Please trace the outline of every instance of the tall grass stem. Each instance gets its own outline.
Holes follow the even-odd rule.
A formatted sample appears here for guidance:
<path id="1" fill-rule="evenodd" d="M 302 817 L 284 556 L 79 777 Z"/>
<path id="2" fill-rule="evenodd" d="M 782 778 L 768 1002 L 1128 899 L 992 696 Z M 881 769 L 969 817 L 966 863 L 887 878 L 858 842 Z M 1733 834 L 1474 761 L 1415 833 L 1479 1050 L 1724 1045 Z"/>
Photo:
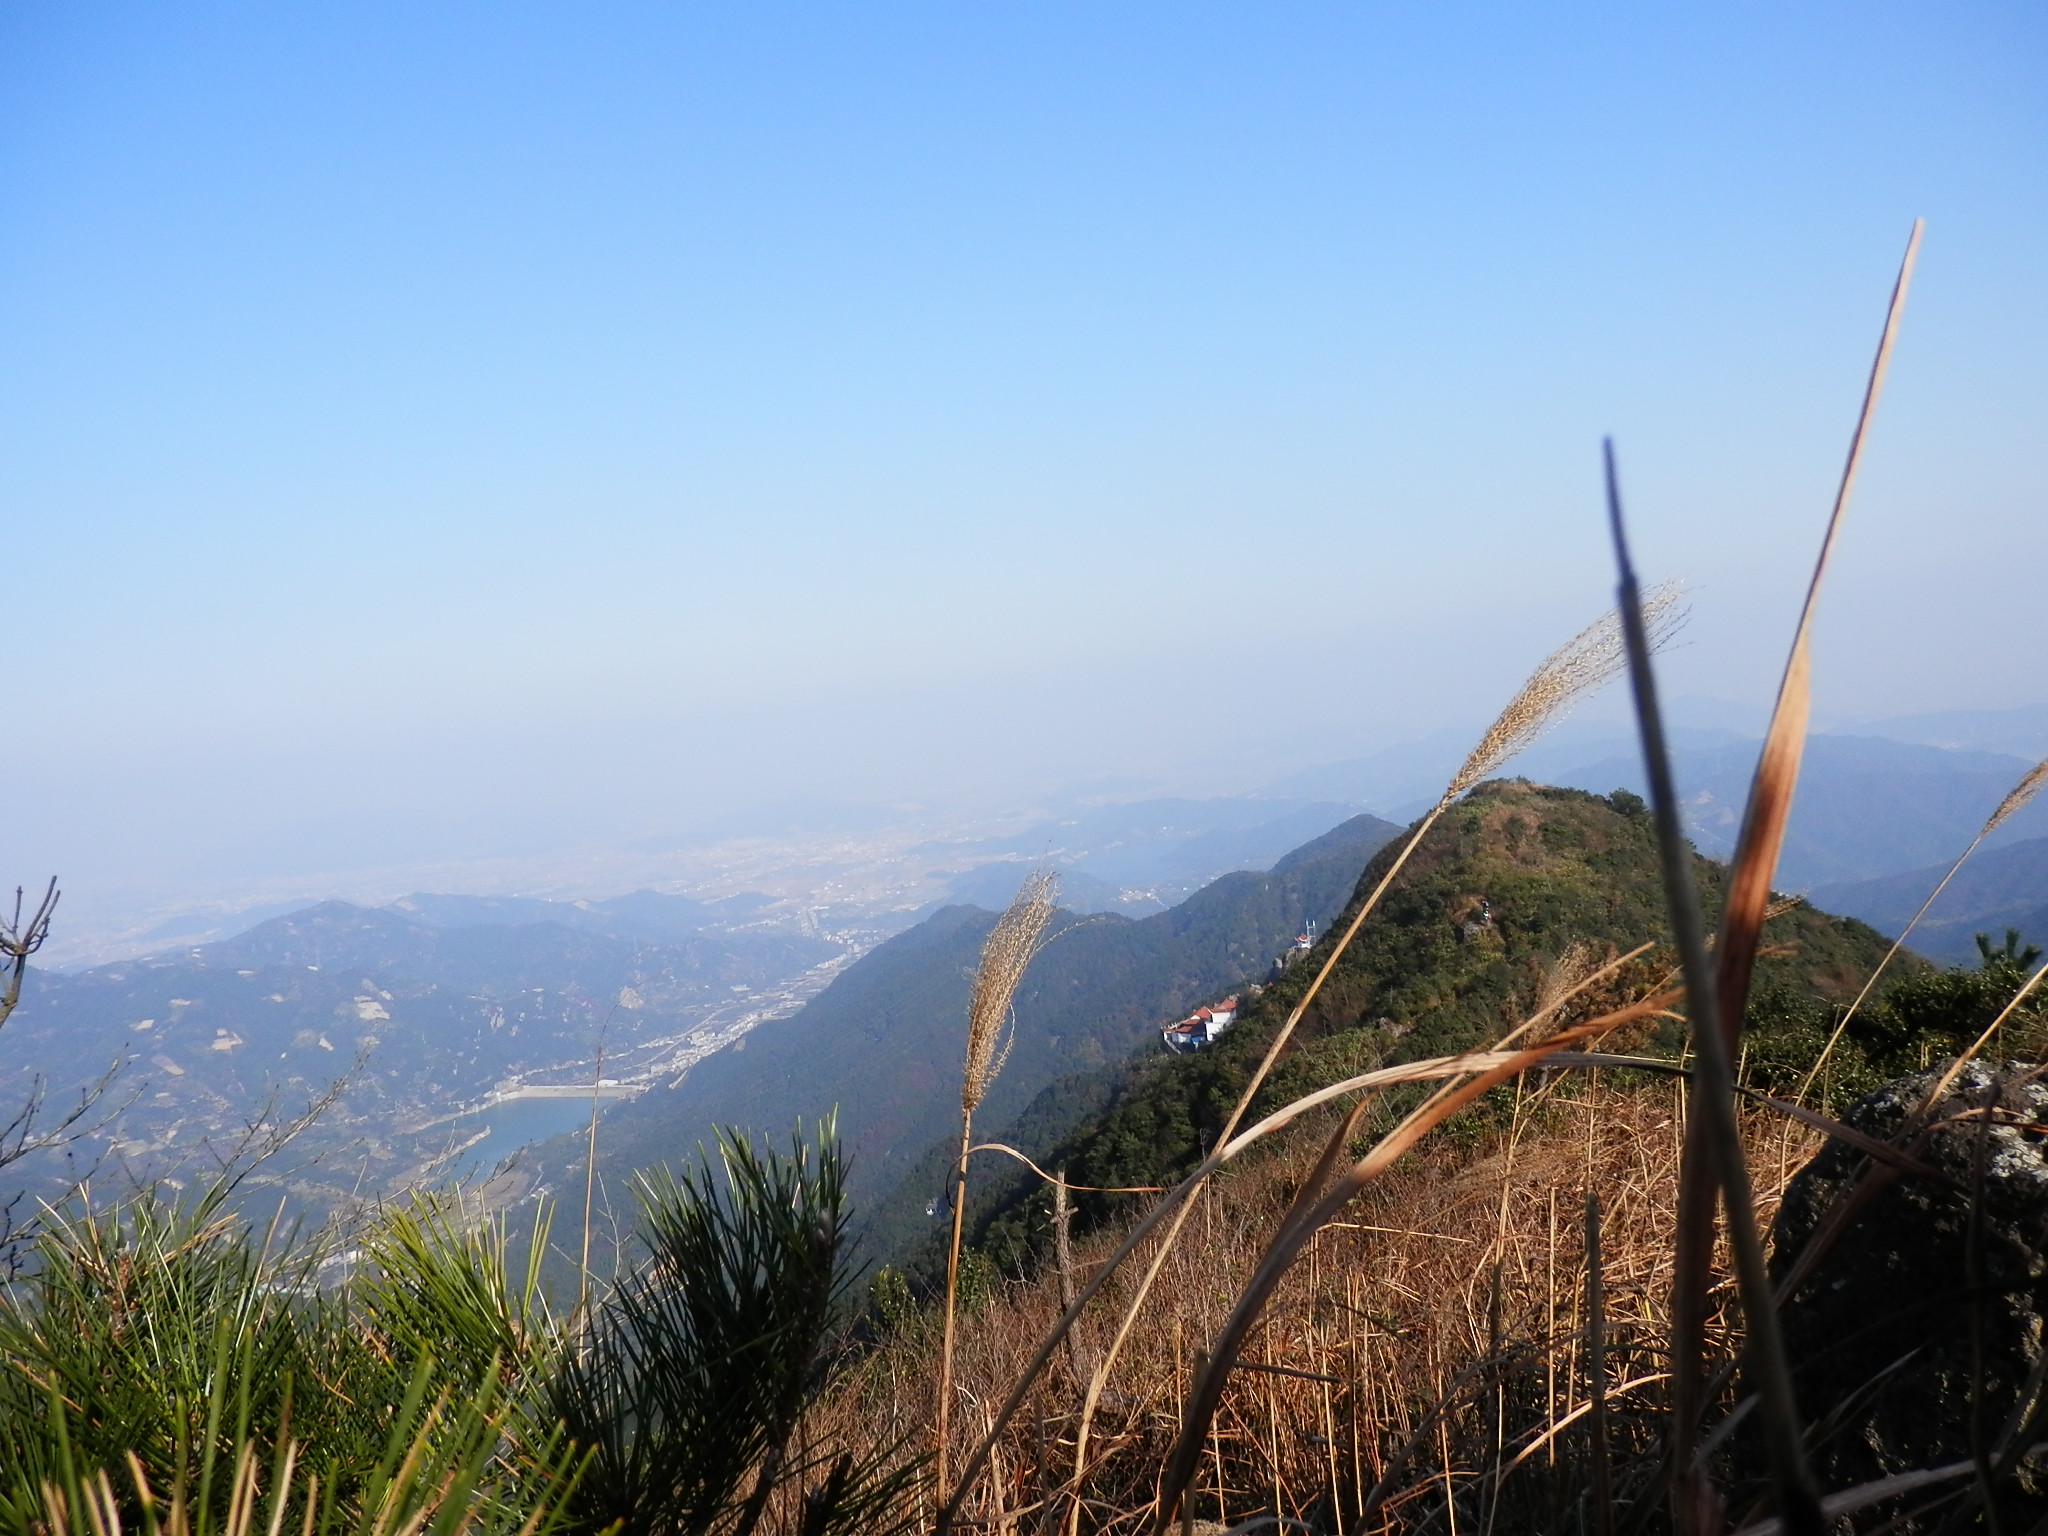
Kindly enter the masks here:
<path id="1" fill-rule="evenodd" d="M 1013 1000 L 1027 968 L 1044 944 L 1056 908 L 1057 880 L 1050 868 L 1030 871 L 985 940 L 969 996 L 961 1095 L 961 1138 L 951 1181 L 952 1206 L 945 1295 L 936 1432 L 936 1484 L 943 1496 L 948 1476 L 958 1285 L 973 1116 L 1003 1066 L 1014 1038 Z"/>
<path id="2" fill-rule="evenodd" d="M 1736 1263 L 1748 1338 L 1749 1358 L 1763 1404 L 1766 1433 L 1781 1514 L 1793 1536 L 1827 1536 L 1817 1490 L 1803 1453 L 1796 1406 L 1755 1219 L 1754 1201 L 1736 1121 L 1729 1040 L 1720 1027 L 1716 993 L 1721 979 L 1709 965 L 1690 847 L 1683 837 L 1635 574 L 1628 551 L 1611 441 L 1603 449 L 1608 511 L 1619 574 L 1618 600 L 1628 641 L 1631 677 L 1670 916 L 1681 959 L 1698 1074 L 1683 1166 L 1717 1174 Z M 1674 1406 L 1672 1430 L 1677 1522 L 1686 1531 L 1700 1506 L 1693 1449 L 1699 1414 L 1696 1390 L 1681 1397 L 1676 1389 L 1700 1376 L 1697 1344 L 1689 1337 L 1673 1340 Z M 1679 1298 L 1704 1295 L 1708 1245 L 1680 1250 L 1675 1285 Z M 1704 1194 L 1709 1231 L 1713 1207 L 1709 1179 L 1695 1176 L 1690 1185 Z M 1680 1240 L 1690 1229 L 1681 1190 Z M 1725 921 L 1717 946 L 1724 961 L 1729 939 Z"/>

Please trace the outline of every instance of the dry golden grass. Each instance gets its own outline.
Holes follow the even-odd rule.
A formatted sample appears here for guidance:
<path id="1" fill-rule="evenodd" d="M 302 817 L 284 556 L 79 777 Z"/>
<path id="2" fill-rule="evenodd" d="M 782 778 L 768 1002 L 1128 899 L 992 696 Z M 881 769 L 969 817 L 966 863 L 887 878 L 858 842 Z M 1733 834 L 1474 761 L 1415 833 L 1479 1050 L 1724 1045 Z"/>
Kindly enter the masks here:
<path id="1" fill-rule="evenodd" d="M 1637 1494 L 1619 1460 L 1654 1443 L 1661 1391 L 1681 1124 L 1673 1089 L 1619 1090 L 1563 1074 L 1519 1091 L 1478 1144 L 1459 1154 L 1440 1142 L 1369 1187 L 1287 1273 L 1231 1378 L 1194 1480 L 1194 1517 L 1231 1524 L 1263 1513 L 1349 1530 L 1374 1502 L 1367 1530 L 1403 1531 L 1446 1520 L 1526 1530 L 1574 1525 L 1570 1503 L 1586 1485 L 1588 1384 L 1582 1371 L 1583 1193 L 1596 1188 L 1603 1212 L 1608 1432 L 1617 1452 L 1618 1500 Z M 1323 1120 L 1275 1152 L 1219 1175 L 1199 1196 L 1190 1225 L 1197 1240 L 1176 1245 L 1104 1391 L 1078 1507 L 1086 1530 L 1140 1530 L 1155 1517 L 1160 1468 L 1178 1433 L 1199 1345 L 1215 1337 L 1268 1250 L 1307 1163 L 1335 1120 Z M 1032 1407 L 1007 1430 L 959 1522 L 972 1528 L 1056 1530 L 1073 1516 L 1067 1498 L 1083 1384 L 1071 1372 L 1043 1379 Z M 806 1427 L 814 1447 L 871 1451 L 934 1421 L 936 1330 L 914 1323 L 844 1378 Z M 960 1321 L 955 1367 L 957 1452 L 975 1440 L 1062 1309 L 1063 1276 L 1052 1266 Z M 1075 1246 L 1083 1274 L 1115 1245 L 1111 1234 Z M 1766 1216 L 1781 1190 L 1776 1181 L 1758 1191 Z M 1112 1316 L 1129 1283 L 1117 1280 L 1108 1292 Z M 1081 1354 L 1099 1344 L 1083 1319 Z"/>
<path id="2" fill-rule="evenodd" d="M 1578 701 L 1613 679 L 1627 663 L 1626 643 L 1619 613 L 1610 612 L 1569 640 L 1537 667 L 1475 746 L 1434 807 L 1413 827 L 1405 844 L 1375 886 L 1355 908 L 1349 924 L 1326 953 L 1317 974 L 1275 1034 L 1218 1136 L 1218 1144 L 1229 1140 L 1339 960 L 1438 819 L 1465 792 L 1534 742 Z M 1194 1208 L 1191 1203 L 1176 1211 L 1135 1289 L 1126 1299 L 1123 1320 L 1111 1333 L 1086 1390 L 1076 1431 L 1076 1464 L 1088 1463 L 1093 1419 L 1108 1377 Z M 1666 644 L 1684 619 L 1680 588 L 1666 583 L 1641 604 L 1652 647 Z M 939 1484 L 945 1489 L 949 1453 L 942 1436 Z M 1079 1509 L 1069 1514 L 1068 1536 L 1079 1536 Z"/>
<path id="3" fill-rule="evenodd" d="M 954 1331 L 967 1172 L 972 1143 L 973 1116 L 1008 1057 L 1014 996 L 1030 963 L 1043 946 L 1056 907 L 1057 883 L 1053 870 L 1041 867 L 1030 873 L 985 940 L 970 994 L 961 1093 L 961 1141 L 952 1184 L 952 1226 L 948 1257 L 936 1424 L 938 1477 L 944 1483 L 949 1453 Z"/>

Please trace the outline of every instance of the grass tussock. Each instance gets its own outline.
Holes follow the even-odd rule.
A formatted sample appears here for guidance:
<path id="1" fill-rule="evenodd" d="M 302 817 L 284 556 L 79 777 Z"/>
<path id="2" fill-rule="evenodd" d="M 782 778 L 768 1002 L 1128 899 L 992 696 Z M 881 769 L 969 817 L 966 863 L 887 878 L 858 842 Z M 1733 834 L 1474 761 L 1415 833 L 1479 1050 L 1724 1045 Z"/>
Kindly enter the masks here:
<path id="1" fill-rule="evenodd" d="M 1676 1186 L 1683 1114 L 1672 1092 L 1615 1087 L 1562 1072 L 1543 1084 L 1496 1090 L 1486 1129 L 1460 1158 L 1442 1146 L 1399 1163 L 1318 1233 L 1280 1281 L 1225 1390 L 1192 1482 L 1191 1520 L 1232 1525 L 1266 1515 L 1324 1530 L 1564 1530 L 1584 1519 L 1593 1444 L 1587 1359 L 1584 1197 L 1596 1190 L 1601 1205 L 1604 1429 L 1617 1509 L 1628 1514 L 1656 1495 L 1653 1466 L 1663 1410 Z M 1157 1517 L 1160 1469 L 1180 1432 L 1191 1381 L 1301 1191 L 1302 1172 L 1335 1121 L 1301 1127 L 1285 1147 L 1219 1174 L 1201 1194 L 1103 1391 L 1078 1495 L 1069 1492 L 1084 1382 L 1071 1368 L 1046 1375 L 1028 1409 L 1004 1433 L 959 1522 L 973 1529 L 1055 1530 L 1080 1509 L 1088 1530 L 1142 1530 Z M 1058 1268 L 1007 1284 L 985 1308 L 960 1320 L 955 1389 L 971 1410 L 955 1426 L 965 1451 L 1064 1309 Z M 808 1432 L 854 1450 L 931 1422 L 934 1339 L 928 1322 L 913 1318 L 820 1403 Z M 1796 1132 L 1789 1158 L 1782 1128 L 1751 1121 L 1747 1131 L 1772 1168 L 1795 1167 L 1813 1133 Z M 1106 1234 L 1077 1247 L 1075 1262 L 1085 1275 L 1115 1244 Z M 1766 1218 L 1782 1188 L 1782 1173 L 1757 1191 Z M 1082 1358 L 1100 1344 L 1092 1318 L 1079 1328 Z M 1730 1348 L 1732 1319 L 1715 1311 L 1716 1342 Z M 1132 1288 L 1111 1282 L 1109 1316 Z"/>

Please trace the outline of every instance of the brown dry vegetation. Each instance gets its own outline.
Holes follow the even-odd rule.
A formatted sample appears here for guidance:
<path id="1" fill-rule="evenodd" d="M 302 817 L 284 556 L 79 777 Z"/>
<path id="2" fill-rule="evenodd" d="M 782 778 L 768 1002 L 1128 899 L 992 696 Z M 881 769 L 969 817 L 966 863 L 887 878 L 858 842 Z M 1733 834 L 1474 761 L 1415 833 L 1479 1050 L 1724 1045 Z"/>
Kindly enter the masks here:
<path id="1" fill-rule="evenodd" d="M 1461 1155 L 1440 1139 L 1365 1192 L 1292 1269 L 1232 1379 L 1196 1481 L 1195 1519 L 1228 1525 L 1269 1514 L 1327 1529 L 1398 1530 L 1569 1530 L 1584 1521 L 1591 1441 L 1585 1356 L 1583 1198 L 1590 1188 L 1601 1200 L 1608 1341 L 1606 1380 L 1618 1510 L 1625 1518 L 1653 1467 L 1662 1393 L 1680 1128 L 1676 1087 L 1612 1085 L 1560 1073 L 1544 1085 L 1502 1091 Z M 1158 1472 L 1174 1441 L 1199 1345 L 1215 1336 L 1277 1228 L 1329 1120 L 1211 1183 L 1116 1368 L 1092 1440 L 1081 1522 L 1093 1530 L 1142 1530 L 1155 1513 Z M 1010 1431 L 965 1516 L 976 1528 L 1057 1530 L 1071 1518 L 1072 1434 L 1086 1377 L 1127 1284 L 1120 1275 Z M 921 1444 L 935 1416 L 936 1340 L 928 1319 L 913 1318 L 826 1397 L 807 1429 L 813 1441 L 867 1452 L 896 1440 Z M 954 1457 L 964 1455 L 1061 1311 L 1062 1277 L 1054 1270 L 1008 1285 L 959 1327 Z M 1753 1122 L 1749 1127 L 1764 1219 L 1810 1146 L 1807 1135 Z M 1116 1245 L 1106 1234 L 1076 1253 L 1083 1275 Z"/>

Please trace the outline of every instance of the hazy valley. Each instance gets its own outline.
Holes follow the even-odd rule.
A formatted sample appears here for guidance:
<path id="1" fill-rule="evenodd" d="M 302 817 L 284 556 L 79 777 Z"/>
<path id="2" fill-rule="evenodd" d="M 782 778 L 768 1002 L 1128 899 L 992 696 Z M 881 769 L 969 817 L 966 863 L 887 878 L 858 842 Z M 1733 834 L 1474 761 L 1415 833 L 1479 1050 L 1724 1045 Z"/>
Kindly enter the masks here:
<path id="1" fill-rule="evenodd" d="M 1402 816 L 1440 753 L 1425 744 L 1301 773 L 1246 797 L 1057 801 L 1015 825 L 941 832 L 884 808 L 778 811 L 781 830 L 691 851 L 694 895 L 640 893 L 593 900 L 414 894 L 375 908 L 328 900 L 207 942 L 79 970 L 34 970 L 8 1032 L 7 1081 L 22 1095 L 40 1078 L 58 1104 L 119 1062 L 115 1118 L 64 1166 L 103 1157 L 126 1178 L 195 1178 L 221 1154 L 325 1107 L 258 1179 L 314 1211 L 441 1179 L 479 1179 L 510 1157 L 517 1166 L 497 1198 L 563 1186 L 574 1149 L 538 1145 L 584 1124 L 600 1076 L 607 1180 L 686 1154 L 719 1122 L 770 1132 L 838 1106 L 876 1227 L 902 1242 L 929 1201 L 952 1024 L 980 934 L 1034 863 L 1059 869 L 1066 912 L 1093 918 L 1048 955 L 1062 1001 L 1034 985 L 1019 1003 L 1022 1048 L 996 1109 L 1015 1116 L 1056 1077 L 1098 1080 L 1156 1051 L 1156 1026 L 1197 1003 L 1259 980 L 1303 924 L 1326 919 L 1390 823 L 1359 810 L 1367 802 Z M 1963 845 L 2026 761 L 1973 745 L 1817 734 L 1795 803 L 1780 885 L 1895 933 L 1941 876 L 1932 860 Z M 2048 932 L 2048 821 L 2038 805 L 2016 816 L 1941 899 L 1914 942 L 1941 961 L 1971 960 L 1976 932 Z M 1703 852 L 1725 858 L 1756 744 L 1728 730 L 1694 729 L 1677 737 L 1689 832 Z M 1642 785 L 1625 739 L 1595 723 L 1568 725 L 1525 755 L 1517 770 L 1596 793 Z M 1937 720 L 1949 739 L 2024 747 L 2048 735 L 2038 710 Z M 1362 829 L 1309 885 L 1255 886 L 1229 871 L 1299 870 L 1302 846 L 1356 815 Z M 1146 960 L 1151 933 L 1179 935 Z M 1925 722 L 1905 722 L 1902 735 L 1937 735 Z"/>

